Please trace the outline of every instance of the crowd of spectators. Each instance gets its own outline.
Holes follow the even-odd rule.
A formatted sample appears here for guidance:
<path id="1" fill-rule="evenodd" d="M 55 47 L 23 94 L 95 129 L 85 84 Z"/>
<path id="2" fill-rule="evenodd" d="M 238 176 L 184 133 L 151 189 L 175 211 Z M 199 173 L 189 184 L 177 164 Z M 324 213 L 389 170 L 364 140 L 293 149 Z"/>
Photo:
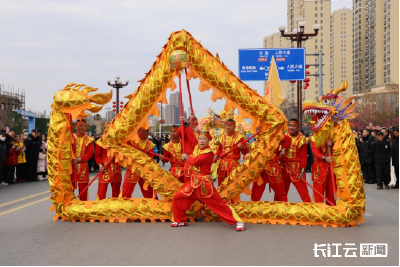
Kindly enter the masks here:
<path id="1" fill-rule="evenodd" d="M 30 134 L 26 129 L 23 133 L 16 134 L 15 131 L 8 129 L 2 129 L 0 132 L 0 186 L 5 186 L 17 183 L 22 183 L 36 181 L 43 181 L 47 176 L 47 165 L 46 161 L 47 145 L 47 137 L 44 133 L 42 136 L 39 129 L 33 129 Z"/>
<path id="2" fill-rule="evenodd" d="M 358 132 L 354 129 L 353 133 L 355 137 L 359 153 L 359 157 L 363 175 L 364 182 L 368 184 L 377 184 L 377 189 L 384 189 L 382 188 L 390 189 L 390 184 L 394 189 L 399 189 L 399 129 L 396 127 L 392 127 L 388 129 L 384 127 L 374 126 L 371 122 L 366 128 Z M 391 175 L 391 166 L 393 167 L 396 180 Z"/>

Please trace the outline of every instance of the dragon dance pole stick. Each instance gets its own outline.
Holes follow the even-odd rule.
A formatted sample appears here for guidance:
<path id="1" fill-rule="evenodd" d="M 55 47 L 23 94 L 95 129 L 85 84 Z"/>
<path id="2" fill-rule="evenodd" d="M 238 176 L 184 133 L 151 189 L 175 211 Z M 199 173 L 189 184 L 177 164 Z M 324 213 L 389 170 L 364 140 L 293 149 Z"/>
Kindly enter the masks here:
<path id="1" fill-rule="evenodd" d="M 304 179 L 302 178 L 299 179 L 302 181 L 311 188 L 312 188 L 315 193 L 316 193 L 324 199 L 325 199 L 327 203 L 328 203 L 332 206 L 336 206 L 334 204 L 319 192 L 310 184 Z M 293 174 L 297 176 L 297 175 L 294 171 L 290 169 L 288 165 L 287 165 L 283 162 L 279 160 L 278 159 L 278 163 L 283 166 Z"/>
<path id="2" fill-rule="evenodd" d="M 145 153 L 151 154 L 151 155 L 159 157 L 160 156 L 162 155 L 153 152 L 142 149 L 136 146 L 132 146 L 135 148 Z M 171 161 L 169 162 L 173 162 L 177 164 L 184 164 L 183 162 L 179 162 L 175 160 L 165 157 L 164 157 L 165 159 Z"/>
<path id="3" fill-rule="evenodd" d="M 80 197 L 90 186 L 101 173 L 100 171 L 91 181 L 84 189 L 77 197 L 77 198 L 81 198 Z M 104 169 L 111 163 L 114 158 L 114 157 L 102 168 Z"/>
<path id="4" fill-rule="evenodd" d="M 187 69 L 185 68 L 186 81 L 187 85 L 187 86 L 189 97 L 190 102 L 191 114 L 194 114 L 193 109 L 191 94 L 190 88 L 189 81 L 187 78 Z"/>
<path id="5" fill-rule="evenodd" d="M 331 179 L 333 188 L 334 198 L 337 199 L 336 193 L 337 191 L 335 182 L 335 178 L 333 170 L 333 162 L 332 162 L 329 164 L 330 166 Z M 331 157 L 332 157 L 331 154 L 332 156 L 331 150 L 331 146 L 328 146 L 328 156 Z"/>
<path id="6" fill-rule="evenodd" d="M 236 149 L 239 143 L 238 143 L 234 145 L 232 149 L 231 149 L 225 153 L 224 153 L 215 159 L 218 160 L 224 157 L 230 153 L 235 149 Z M 244 141 L 243 143 L 247 143 L 250 140 L 256 136 L 261 133 L 261 132 L 261 131 L 254 134 Z"/>
<path id="7" fill-rule="evenodd" d="M 179 71 L 178 70 L 179 78 L 179 82 L 180 98 L 180 116 L 183 117 L 183 105 L 182 96 L 181 79 L 181 75 Z M 184 123 L 185 122 L 181 121 L 182 133 L 182 151 L 186 151 L 184 149 L 184 135 L 185 137 L 184 130 Z"/>

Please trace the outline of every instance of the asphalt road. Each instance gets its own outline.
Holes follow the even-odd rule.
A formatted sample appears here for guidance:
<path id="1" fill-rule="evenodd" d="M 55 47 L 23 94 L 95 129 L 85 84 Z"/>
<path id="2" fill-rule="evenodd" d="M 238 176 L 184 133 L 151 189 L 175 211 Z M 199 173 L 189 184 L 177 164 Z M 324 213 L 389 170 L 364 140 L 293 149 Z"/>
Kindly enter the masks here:
<path id="1" fill-rule="evenodd" d="M 247 224 L 244 232 L 235 232 L 234 227 L 224 223 L 207 223 L 201 220 L 195 223 L 190 223 L 190 227 L 171 228 L 169 223 L 89 223 L 53 221 L 54 212 L 48 212 L 51 202 L 47 199 L 50 195 L 47 182 L 34 182 L 4 187 L 0 187 L 0 265 L 394 265 L 399 266 L 399 190 L 376 190 L 376 185 L 366 185 L 366 206 L 365 223 L 357 227 L 343 228 L 279 225 Z M 361 257 L 360 243 L 388 243 L 388 258 L 367 258 Z M 314 244 L 341 243 L 338 254 L 343 257 L 314 257 Z M 357 249 L 355 258 L 344 257 L 345 243 L 354 243 Z M 289 201 L 301 201 L 293 185 L 289 194 Z M 90 188 L 89 199 L 95 199 L 97 188 L 97 182 Z M 266 191 L 262 200 L 272 200 L 274 196 Z M 139 187 L 136 187 L 133 197 L 142 197 Z M 242 200 L 249 200 L 248 196 L 242 194 Z M 310 173 L 306 177 L 310 181 Z"/>

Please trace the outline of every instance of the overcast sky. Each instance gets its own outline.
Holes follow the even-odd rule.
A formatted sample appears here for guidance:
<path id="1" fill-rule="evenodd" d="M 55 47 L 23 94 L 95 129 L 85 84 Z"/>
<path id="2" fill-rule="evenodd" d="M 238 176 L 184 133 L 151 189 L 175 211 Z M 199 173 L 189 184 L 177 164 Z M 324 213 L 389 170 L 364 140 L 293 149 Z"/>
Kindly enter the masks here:
<path id="1" fill-rule="evenodd" d="M 187 30 L 213 54 L 218 53 L 222 61 L 236 74 L 238 69 L 238 48 L 261 48 L 263 37 L 278 31 L 278 25 L 286 25 L 287 0 L 193 1 L 170 1 L 166 0 L 154 1 L 71 1 L 36 1 L 2 0 L 0 4 L 0 83 L 26 89 L 26 108 L 35 111 L 49 111 L 55 92 L 71 82 L 82 83 L 99 88 L 98 92 L 108 92 L 110 88 L 105 81 L 114 79 L 116 75 L 121 75 L 122 80 L 130 80 L 129 85 L 122 90 L 120 97 L 132 93 L 139 86 L 138 82 L 150 68 L 166 42 L 171 32 L 183 29 Z M 194 101 L 194 108 L 198 117 L 206 116 L 206 108 L 211 107 L 218 113 L 223 107 L 226 101 L 210 102 L 211 92 L 200 93 L 197 89 L 198 81 L 191 80 L 192 93 Z M 344 7 L 351 8 L 352 0 L 332 0 L 331 11 Z M 248 82 L 250 86 L 262 95 L 262 82 Z M 184 100 L 186 111 L 188 106 L 187 90 L 184 85 Z"/>

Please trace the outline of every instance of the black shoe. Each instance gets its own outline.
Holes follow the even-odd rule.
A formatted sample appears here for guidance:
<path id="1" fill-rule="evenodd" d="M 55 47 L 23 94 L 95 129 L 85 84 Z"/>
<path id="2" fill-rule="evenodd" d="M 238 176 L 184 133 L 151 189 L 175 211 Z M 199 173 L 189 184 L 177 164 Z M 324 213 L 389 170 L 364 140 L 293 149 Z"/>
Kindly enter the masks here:
<path id="1" fill-rule="evenodd" d="M 374 181 L 368 181 L 368 184 L 376 184 L 378 182 Z"/>
<path id="2" fill-rule="evenodd" d="M 378 185 L 377 188 L 378 190 L 383 189 L 383 186 L 382 185 Z"/>
<path id="3" fill-rule="evenodd" d="M 399 186 L 394 186 L 396 187 L 392 187 L 392 189 L 399 189 Z"/>
<path id="4" fill-rule="evenodd" d="M 385 189 L 390 189 L 389 185 L 385 185 L 387 184 L 384 185 Z"/>

